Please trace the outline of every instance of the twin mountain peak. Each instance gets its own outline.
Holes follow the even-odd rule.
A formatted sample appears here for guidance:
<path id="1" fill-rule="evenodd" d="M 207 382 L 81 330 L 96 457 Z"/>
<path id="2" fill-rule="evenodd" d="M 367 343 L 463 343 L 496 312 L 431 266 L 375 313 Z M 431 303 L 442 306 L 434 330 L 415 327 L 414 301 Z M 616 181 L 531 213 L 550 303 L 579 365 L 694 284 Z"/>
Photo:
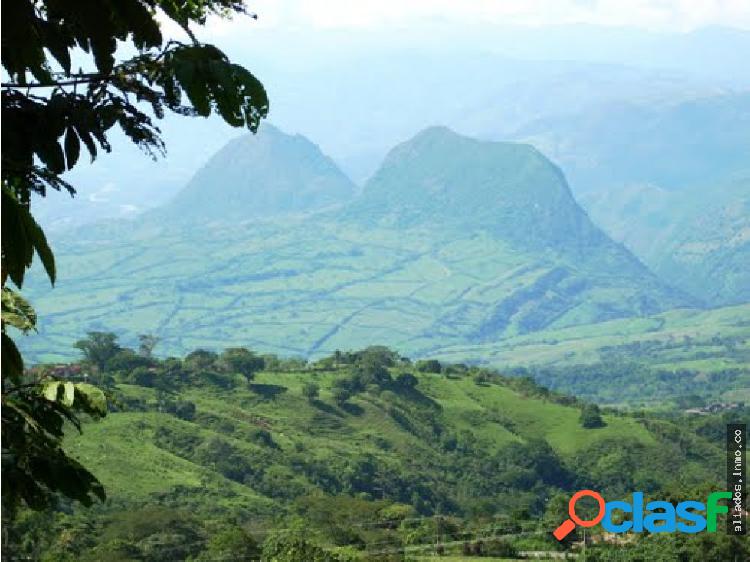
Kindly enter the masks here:
<path id="1" fill-rule="evenodd" d="M 257 135 L 245 135 L 231 140 L 198 171 L 188 184 L 164 209 L 168 214 L 185 219 L 209 220 L 266 218 L 278 215 L 308 213 L 343 205 L 340 216 L 367 222 L 388 222 L 402 226 L 415 226 L 437 222 L 443 227 L 461 224 L 490 229 L 505 236 L 527 239 L 530 231 L 546 233 L 546 237 L 592 235 L 595 229 L 575 201 L 560 170 L 532 146 L 518 143 L 482 141 L 460 135 L 445 127 L 429 127 L 390 151 L 380 167 L 361 190 L 313 143 L 303 136 L 286 134 L 270 124 L 263 124 Z"/>
<path id="2" fill-rule="evenodd" d="M 664 283 L 623 246 L 599 229 L 575 200 L 560 169 L 531 145 L 470 139 L 443 127 L 431 127 L 392 149 L 373 175 L 360 190 L 316 145 L 300 135 L 290 136 L 265 123 L 257 134 L 235 138 L 212 157 L 176 198 L 129 231 L 99 229 L 91 236 L 105 261 L 115 259 L 106 281 L 90 289 L 122 304 L 103 315 L 85 308 L 65 317 L 79 329 L 111 329 L 131 338 L 132 326 L 148 326 L 162 338 L 166 354 L 189 351 L 191 341 L 218 347 L 250 341 L 259 349 L 311 356 L 339 349 L 352 349 L 380 342 L 405 352 L 420 353 L 449 346 L 490 342 L 516 334 L 650 314 L 692 304 L 692 300 Z M 92 278 L 102 263 L 94 259 L 68 274 L 70 292 L 77 290 L 76 278 Z M 45 338 L 74 333 L 63 321 L 48 324 Z M 81 238 L 70 242 L 71 253 L 91 242 Z M 56 287 L 55 303 L 69 289 Z M 208 301 L 216 303 L 210 314 L 205 315 Z M 123 246 L 134 258 L 122 260 Z"/>

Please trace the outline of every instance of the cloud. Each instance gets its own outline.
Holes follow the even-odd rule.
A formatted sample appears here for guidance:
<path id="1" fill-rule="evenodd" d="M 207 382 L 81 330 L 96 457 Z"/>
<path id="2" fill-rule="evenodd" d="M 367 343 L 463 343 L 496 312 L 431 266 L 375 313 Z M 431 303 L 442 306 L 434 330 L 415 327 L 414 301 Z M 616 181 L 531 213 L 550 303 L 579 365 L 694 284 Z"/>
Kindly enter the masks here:
<path id="1" fill-rule="evenodd" d="M 103 203 L 111 201 L 108 195 L 120 191 L 118 187 L 113 182 L 109 182 L 104 184 L 101 188 L 93 193 L 89 194 L 88 199 L 90 202 L 97 203 Z"/>
<path id="2" fill-rule="evenodd" d="M 259 19 L 256 25 L 261 28 L 312 29 L 381 29 L 397 27 L 412 27 L 427 24 L 442 23 L 455 25 L 470 24 L 522 25 L 536 26 L 581 23 L 617 26 L 631 26 L 657 30 L 686 31 L 709 25 L 724 25 L 750 29 L 750 2 L 745 0 L 466 0 L 461 2 L 454 0 L 327 0 L 256 0 L 248 4 L 250 10 L 258 14 Z M 238 25 L 247 26 L 246 17 L 233 22 L 211 21 L 211 33 L 219 35 L 229 32 Z"/>

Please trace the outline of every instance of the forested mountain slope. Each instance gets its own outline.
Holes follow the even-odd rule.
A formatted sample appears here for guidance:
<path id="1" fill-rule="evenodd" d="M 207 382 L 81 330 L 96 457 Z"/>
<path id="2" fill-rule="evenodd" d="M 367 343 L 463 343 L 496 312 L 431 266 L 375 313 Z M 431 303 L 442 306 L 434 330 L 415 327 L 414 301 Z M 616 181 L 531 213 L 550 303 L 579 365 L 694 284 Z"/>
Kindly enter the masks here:
<path id="1" fill-rule="evenodd" d="M 540 120 L 518 131 L 514 137 L 534 144 L 564 168 L 577 197 L 596 223 L 617 241 L 621 242 L 665 281 L 714 306 L 747 302 L 750 298 L 750 187 L 750 93 L 741 92 L 657 105 L 610 104 L 582 113 Z"/>
<path id="2" fill-rule="evenodd" d="M 305 529 L 305 539 L 350 556 L 346 561 L 406 548 L 428 553 L 433 549 L 436 517 L 446 517 L 443 540 L 448 544 L 482 540 L 497 549 L 512 539 L 519 549 L 554 550 L 559 547 L 549 534 L 563 516 L 570 491 L 592 487 L 609 498 L 625 496 L 635 489 L 662 496 L 715 486 L 723 476 L 722 453 L 724 422 L 719 416 L 685 418 L 678 424 L 665 418 L 604 413 L 575 399 L 550 392 L 527 379 L 507 378 L 483 369 L 428 361 L 412 362 L 381 346 L 352 353 L 337 353 L 314 364 L 266 356 L 260 364 L 252 353 L 234 349 L 218 354 L 198 350 L 181 359 L 155 360 L 122 348 L 97 356 L 102 362 L 95 381 L 111 388 L 116 408 L 101 422 L 85 424 L 83 436 L 68 440 L 68 449 L 102 480 L 110 500 L 90 510 L 69 509 L 28 518 L 11 533 L 13 548 L 32 548 L 56 559 L 153 559 L 170 551 L 177 559 L 204 556 L 217 549 L 213 536 L 234 532 L 236 547 L 265 539 L 270 531 Z M 21 545 L 43 527 L 43 541 Z M 676 463 L 682 468 L 678 479 L 673 469 Z"/>
<path id="3" fill-rule="evenodd" d="M 451 344 L 475 344 L 539 330 L 655 313 L 694 302 L 661 282 L 626 249 L 610 240 L 574 201 L 561 171 L 531 146 L 508 143 L 480 142 L 438 127 L 428 129 L 393 150 L 359 197 L 339 209 L 290 216 L 292 185 L 281 180 L 277 202 L 271 178 L 297 178 L 307 174 L 309 161 L 275 155 L 258 169 L 219 155 L 178 198 L 159 215 L 147 216 L 138 221 L 79 229 L 56 241 L 61 271 L 54 291 L 37 283 L 31 296 L 40 313 L 40 333 L 24 345 L 38 359 L 49 359 L 70 348 L 71 342 L 88 330 L 112 330 L 131 343 L 139 333 L 153 333 L 162 338 L 164 353 L 182 353 L 198 345 L 212 347 L 249 343 L 260 350 L 312 356 L 380 341 L 406 352 L 418 352 Z M 269 142 L 310 150 L 311 143 L 272 131 L 257 140 L 264 155 Z M 226 149 L 230 155 L 256 141 L 241 138 Z M 247 184 L 241 187 L 226 179 L 230 176 Z M 330 171 L 326 177 L 341 179 L 340 172 Z M 331 161 L 315 159 L 328 169 Z"/>

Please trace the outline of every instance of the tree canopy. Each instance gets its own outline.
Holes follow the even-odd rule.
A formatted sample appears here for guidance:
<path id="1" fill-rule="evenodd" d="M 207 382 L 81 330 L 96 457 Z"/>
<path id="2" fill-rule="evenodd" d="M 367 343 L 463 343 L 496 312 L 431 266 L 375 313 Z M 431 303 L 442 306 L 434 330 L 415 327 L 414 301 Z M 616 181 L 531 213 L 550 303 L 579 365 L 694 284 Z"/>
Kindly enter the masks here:
<path id="1" fill-rule="evenodd" d="M 45 507 L 57 492 L 88 503 L 93 495 L 104 498 L 104 490 L 93 475 L 65 454 L 61 446 L 64 420 L 78 424 L 77 411 L 101 416 L 107 412 L 103 393 L 89 384 L 30 379 L 11 333 L 27 332 L 36 328 L 36 313 L 18 292 L 36 254 L 52 284 L 56 279 L 55 259 L 44 233 L 31 212 L 32 196 L 46 196 L 50 189 L 75 195 L 75 189 L 61 175 L 80 164 L 84 149 L 92 162 L 101 151 L 112 151 L 108 135 L 117 126 L 128 139 L 153 158 L 166 151 L 156 122 L 170 112 L 185 116 L 219 115 L 228 125 L 255 130 L 268 112 L 268 99 L 262 84 L 250 71 L 231 61 L 218 47 L 198 41 L 191 27 L 204 25 L 209 16 L 228 17 L 246 12 L 242 1 L 236 0 L 20 0 L 3 4 L 2 33 L 2 63 L 5 79 L 2 91 L 2 383 L 3 500 L 10 508 L 21 502 L 33 507 Z M 170 21 L 185 33 L 182 40 L 164 36 L 162 22 Z M 126 52 L 136 53 L 126 59 L 119 56 Z M 91 362 L 98 365 L 100 360 L 92 355 Z M 81 348 L 87 356 L 94 349 Z"/>

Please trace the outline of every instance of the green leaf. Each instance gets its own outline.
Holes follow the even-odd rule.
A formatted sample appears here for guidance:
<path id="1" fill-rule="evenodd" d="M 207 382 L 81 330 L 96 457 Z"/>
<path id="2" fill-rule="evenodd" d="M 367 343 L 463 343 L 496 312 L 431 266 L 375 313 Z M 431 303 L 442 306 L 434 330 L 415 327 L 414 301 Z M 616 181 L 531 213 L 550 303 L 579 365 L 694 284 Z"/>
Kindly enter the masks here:
<path id="1" fill-rule="evenodd" d="M 54 256 L 47 242 L 46 235 L 27 210 L 26 216 L 27 226 L 32 244 L 52 284 L 54 284 L 56 279 L 56 270 Z"/>
<path id="2" fill-rule="evenodd" d="M 78 383 L 75 385 L 76 395 L 78 399 L 77 403 L 88 413 L 93 415 L 104 416 L 107 414 L 107 400 L 104 392 L 92 384 L 86 383 Z"/>
<path id="3" fill-rule="evenodd" d="M 42 162 L 53 172 L 59 174 L 63 173 L 65 170 L 65 160 L 63 151 L 59 143 L 55 140 L 49 140 L 38 146 L 36 152 Z"/>
<path id="4" fill-rule="evenodd" d="M 91 158 L 91 162 L 95 161 L 97 154 L 97 149 L 93 139 L 89 132 L 78 127 L 77 131 L 80 138 L 86 147 L 89 153 Z"/>
<path id="5" fill-rule="evenodd" d="M 17 347 L 8 334 L 2 332 L 2 344 L 0 360 L 3 377 L 8 377 L 13 383 L 19 383 L 23 375 L 24 365 L 22 357 Z"/>
<path id="6" fill-rule="evenodd" d="M 64 143 L 68 170 L 72 169 L 79 159 L 80 151 L 80 141 L 74 127 L 68 127 L 66 131 Z"/>
<path id="7" fill-rule="evenodd" d="M 64 405 L 69 407 L 74 404 L 75 396 L 75 387 L 74 383 L 70 382 L 63 383 L 64 393 L 62 401 Z"/>
<path id="8" fill-rule="evenodd" d="M 73 45 L 73 42 L 65 36 L 61 29 L 55 25 L 49 24 L 43 27 L 45 32 L 44 36 L 47 42 L 47 47 L 52 55 L 61 66 L 66 73 L 70 73 L 71 63 L 69 48 Z"/>
<path id="9" fill-rule="evenodd" d="M 2 318 L 4 323 L 13 327 L 25 333 L 35 328 L 37 317 L 33 308 L 18 292 L 14 291 L 8 287 L 2 287 Z"/>
<path id="10" fill-rule="evenodd" d="M 20 204 L 12 192 L 4 185 L 2 201 L 2 244 L 3 268 L 18 287 L 22 286 L 25 272 L 31 265 L 35 250 L 39 257 L 52 285 L 55 281 L 56 275 L 54 256 L 47 242 L 44 232 L 32 216 L 27 206 Z"/>
<path id="11" fill-rule="evenodd" d="M 42 387 L 42 395 L 48 400 L 53 402 L 57 401 L 59 388 L 62 383 L 59 381 L 50 381 L 52 382 L 45 383 Z"/>

